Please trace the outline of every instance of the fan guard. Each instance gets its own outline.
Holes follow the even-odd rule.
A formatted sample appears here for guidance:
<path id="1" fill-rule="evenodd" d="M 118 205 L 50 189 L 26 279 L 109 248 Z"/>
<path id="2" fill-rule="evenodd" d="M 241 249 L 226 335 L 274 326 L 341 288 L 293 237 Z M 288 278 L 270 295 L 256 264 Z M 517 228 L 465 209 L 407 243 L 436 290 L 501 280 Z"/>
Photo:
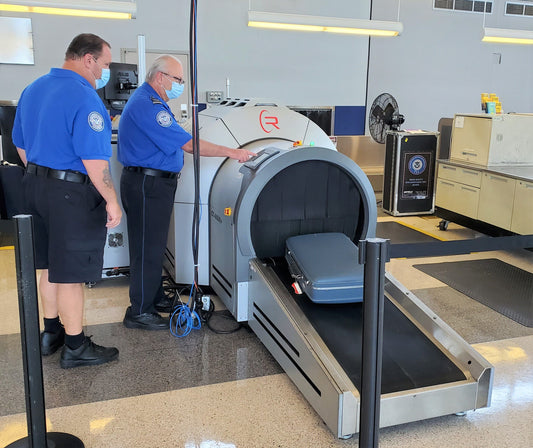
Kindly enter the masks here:
<path id="1" fill-rule="evenodd" d="M 385 143 L 386 133 L 389 130 L 398 130 L 405 120 L 403 115 L 399 114 L 399 108 L 397 102 L 391 94 L 387 93 L 382 93 L 374 101 L 370 109 L 369 118 L 369 130 L 372 137 L 377 143 Z"/>

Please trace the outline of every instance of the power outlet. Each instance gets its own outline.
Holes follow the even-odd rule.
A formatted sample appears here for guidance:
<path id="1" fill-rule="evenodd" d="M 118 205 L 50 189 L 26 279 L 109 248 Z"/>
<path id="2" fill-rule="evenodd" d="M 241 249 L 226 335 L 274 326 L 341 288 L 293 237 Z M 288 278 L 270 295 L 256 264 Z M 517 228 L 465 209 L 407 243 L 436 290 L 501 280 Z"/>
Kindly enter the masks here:
<path id="1" fill-rule="evenodd" d="M 222 101 L 223 96 L 223 92 L 221 91 L 207 91 L 206 94 L 206 101 L 209 103 L 217 103 L 221 101 Z"/>
<path id="2" fill-rule="evenodd" d="M 181 119 L 185 120 L 189 117 L 188 116 L 187 104 L 181 104 Z"/>
<path id="3" fill-rule="evenodd" d="M 207 295 L 203 295 L 201 299 L 202 301 L 202 310 L 207 311 L 209 311 L 210 307 L 210 297 Z"/>

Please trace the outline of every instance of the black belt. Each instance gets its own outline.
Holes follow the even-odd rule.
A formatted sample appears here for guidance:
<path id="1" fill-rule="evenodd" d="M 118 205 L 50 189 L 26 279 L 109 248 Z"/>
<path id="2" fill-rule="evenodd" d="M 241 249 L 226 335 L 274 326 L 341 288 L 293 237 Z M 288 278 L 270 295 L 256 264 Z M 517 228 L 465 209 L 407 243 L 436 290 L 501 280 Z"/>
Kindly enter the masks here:
<path id="1" fill-rule="evenodd" d="M 179 173 L 172 172 L 155 169 L 136 166 L 128 166 L 124 168 L 126 171 L 140 173 L 147 175 L 158 177 L 173 179 L 177 178 Z"/>
<path id="2" fill-rule="evenodd" d="M 37 165 L 33 163 L 28 162 L 26 169 L 27 173 L 36 175 L 37 176 L 51 178 L 70 182 L 86 184 L 90 183 L 90 179 L 89 176 L 83 173 L 75 171 L 53 169 L 48 167 Z"/>

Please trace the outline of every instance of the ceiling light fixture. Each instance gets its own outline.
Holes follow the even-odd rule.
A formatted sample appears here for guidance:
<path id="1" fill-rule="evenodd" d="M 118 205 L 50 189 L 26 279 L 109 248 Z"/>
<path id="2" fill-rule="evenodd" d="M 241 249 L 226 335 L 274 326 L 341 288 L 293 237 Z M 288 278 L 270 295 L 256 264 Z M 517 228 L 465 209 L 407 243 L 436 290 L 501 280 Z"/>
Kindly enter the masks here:
<path id="1" fill-rule="evenodd" d="M 399 22 L 358 19 L 317 16 L 253 11 L 248 11 L 248 26 L 284 30 L 290 30 L 316 32 L 323 32 L 338 33 L 371 36 L 378 36 L 389 37 L 398 36 L 403 30 L 403 24 Z"/>
<path id="2" fill-rule="evenodd" d="M 533 44 L 533 31 L 512 29 L 490 28 L 484 27 L 484 35 L 482 41 L 492 43 L 519 44 Z"/>
<path id="3" fill-rule="evenodd" d="M 0 3 L 0 11 L 60 15 L 77 16 L 95 18 L 122 19 L 130 19 L 135 18 L 136 10 L 136 1 L 114 1 L 106 0 L 92 1 L 88 0 L 72 1 L 61 0 L 51 1 L 36 1 L 12 0 L 8 3 Z"/>

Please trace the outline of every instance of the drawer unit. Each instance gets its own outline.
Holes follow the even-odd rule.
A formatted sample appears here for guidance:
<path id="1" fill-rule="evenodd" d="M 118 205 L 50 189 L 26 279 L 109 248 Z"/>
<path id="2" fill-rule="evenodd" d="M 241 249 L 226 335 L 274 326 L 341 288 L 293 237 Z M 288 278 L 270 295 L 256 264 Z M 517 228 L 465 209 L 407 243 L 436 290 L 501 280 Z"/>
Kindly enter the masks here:
<path id="1" fill-rule="evenodd" d="M 478 211 L 478 219 L 482 221 L 499 227 L 507 230 L 511 230 L 511 219 L 512 215 L 516 180 L 512 178 L 494 174 L 488 172 L 484 172 L 482 178 L 479 200 Z"/>
<path id="2" fill-rule="evenodd" d="M 473 186 L 479 188 L 481 184 L 482 171 L 477 170 L 463 167 L 445 163 L 439 161 L 438 166 L 438 179 L 445 179 L 453 181 L 462 183 L 466 185 Z"/>
<path id="3" fill-rule="evenodd" d="M 477 213 L 480 193 L 480 189 L 476 187 L 445 179 L 437 178 L 436 195 L 436 206 L 446 209 L 473 219 L 477 219 Z"/>
<path id="4" fill-rule="evenodd" d="M 511 224 L 511 231 L 520 234 L 533 234 L 533 182 L 528 182 L 517 180 L 516 183 Z"/>
<path id="5" fill-rule="evenodd" d="M 481 166 L 496 165 L 533 164 L 533 122 L 533 116 L 522 114 L 498 114 L 494 115 L 486 114 L 479 115 L 471 114 L 455 114 L 450 151 L 450 159 L 477 164 Z"/>

